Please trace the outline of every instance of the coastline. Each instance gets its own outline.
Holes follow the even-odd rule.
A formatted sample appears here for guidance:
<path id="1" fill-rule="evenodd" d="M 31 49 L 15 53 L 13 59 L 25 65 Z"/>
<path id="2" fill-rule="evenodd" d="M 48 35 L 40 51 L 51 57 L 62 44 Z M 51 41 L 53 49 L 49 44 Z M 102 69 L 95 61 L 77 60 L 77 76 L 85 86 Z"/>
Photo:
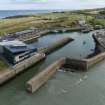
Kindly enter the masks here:
<path id="1" fill-rule="evenodd" d="M 14 17 L 20 15 L 25 15 L 36 14 L 49 13 L 57 11 L 57 12 L 64 11 L 62 10 L 0 10 L 0 19 L 11 17 Z"/>
<path id="2" fill-rule="evenodd" d="M 88 10 L 81 10 L 77 11 L 74 11 L 76 12 L 70 11 L 52 12 L 46 13 L 42 13 L 26 15 L 19 15 L 11 17 L 10 17 L 3 19 L 4 21 L 1 20 L 1 22 L 0 29 L 1 29 L 0 33 L 3 37 L 4 36 L 8 35 L 7 36 L 11 34 L 15 36 L 17 31 L 21 33 L 23 31 L 24 34 L 24 31 L 33 28 L 33 29 L 35 28 L 39 30 L 43 30 L 45 31 L 40 31 L 37 33 L 32 33 L 32 37 L 30 33 L 26 33 L 25 32 L 26 36 L 21 34 L 20 37 L 18 38 L 17 39 L 24 42 L 39 38 L 40 37 L 47 34 L 48 33 L 55 33 L 74 32 L 72 31 L 77 32 L 75 31 L 83 32 L 81 31 L 86 30 L 86 33 L 92 31 L 90 27 L 93 27 L 93 31 L 94 29 L 94 24 L 91 24 L 90 22 L 94 17 L 91 13 L 92 9 L 89 14 Z M 13 69 L 11 72 L 6 71 L 9 72 L 7 73 L 3 76 L 1 76 L 1 81 L 0 83 L 2 83 L 10 78 L 11 78 L 20 72 L 27 68 L 33 64 L 37 62 L 33 56 L 33 60 L 26 61 L 26 64 L 22 64 L 22 62 L 18 63 L 23 66 L 20 67 L 19 65 L 16 69 L 14 73 Z M 48 51 L 45 51 L 51 49 L 51 51 L 56 48 L 56 46 L 63 46 L 60 44 L 56 44 L 59 42 L 55 43 L 55 46 L 54 45 L 50 46 L 48 46 L 48 49 L 45 46 L 44 51 L 45 52 L 41 52 L 46 54 L 47 52 Z M 46 56 L 42 56 L 42 58 L 39 57 L 38 62 Z M 83 26 L 78 22 L 83 22 Z M 5 78 L 5 77 L 7 78 L 2 80 L 2 77 Z M 61 43 L 65 44 L 65 41 Z M 8 76 L 8 73 L 9 73 L 9 78 Z M 82 17 L 83 19 L 83 20 L 81 19 Z M 24 63 L 25 61 L 25 60 L 23 61 Z M 85 20 L 85 25 L 84 23 Z M 87 29 L 90 28 L 89 30 Z M 66 45 L 68 42 L 67 40 L 67 42 Z M 39 52 L 40 54 L 40 49 Z M 88 16 L 87 14 L 88 12 Z M 27 60 L 29 59 L 25 59 Z M 43 51 L 43 48 L 42 49 Z M 28 65 L 29 64 L 31 65 Z"/>

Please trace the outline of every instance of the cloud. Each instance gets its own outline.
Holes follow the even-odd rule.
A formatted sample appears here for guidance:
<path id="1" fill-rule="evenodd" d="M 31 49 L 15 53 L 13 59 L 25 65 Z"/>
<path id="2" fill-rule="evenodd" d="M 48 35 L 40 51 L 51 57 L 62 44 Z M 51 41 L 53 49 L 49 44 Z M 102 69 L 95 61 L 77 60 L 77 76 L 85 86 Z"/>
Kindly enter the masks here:
<path id="1" fill-rule="evenodd" d="M 48 0 L 10 0 L 10 2 L 14 4 L 14 3 L 19 4 L 30 4 L 37 3 L 41 3 L 46 2 L 47 4 Z"/>
<path id="2" fill-rule="evenodd" d="M 101 7 L 105 7 L 105 0 L 4 0 L 2 1 L 0 0 L 0 9 L 75 9 L 90 8 Z"/>

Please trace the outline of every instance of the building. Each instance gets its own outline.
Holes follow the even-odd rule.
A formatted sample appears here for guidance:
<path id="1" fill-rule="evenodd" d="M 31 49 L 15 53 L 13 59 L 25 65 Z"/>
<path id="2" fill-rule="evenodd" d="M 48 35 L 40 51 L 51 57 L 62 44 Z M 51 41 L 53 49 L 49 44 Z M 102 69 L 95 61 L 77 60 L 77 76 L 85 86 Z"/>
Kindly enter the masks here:
<path id="1" fill-rule="evenodd" d="M 79 21 L 78 19 L 78 24 L 82 27 L 87 26 L 86 21 L 84 19 L 80 19 Z"/>
<path id="2" fill-rule="evenodd" d="M 0 48 L 1 52 L 8 61 L 9 63 L 14 64 L 18 63 L 22 61 L 27 58 L 28 58 L 34 54 L 35 54 L 35 53 L 37 50 L 37 48 L 31 48 L 26 44 L 20 41 L 15 40 L 13 41 L 0 42 Z"/>
<path id="3" fill-rule="evenodd" d="M 105 19 L 105 14 L 97 14 L 96 16 L 95 14 L 95 19 Z"/>
<path id="4" fill-rule="evenodd" d="M 19 62 L 24 60 L 24 59 L 28 58 L 34 54 L 35 54 L 36 50 L 37 49 L 30 49 L 26 46 L 4 46 L 4 53 L 3 54 L 5 58 L 9 61 L 9 63 L 15 64 Z"/>
<path id="5" fill-rule="evenodd" d="M 11 46 L 11 45 L 18 46 L 25 46 L 26 44 L 18 40 L 14 40 L 8 41 L 9 40 L 4 40 L 0 42 L 0 53 L 3 53 L 4 51 L 3 47 L 8 45 Z"/>

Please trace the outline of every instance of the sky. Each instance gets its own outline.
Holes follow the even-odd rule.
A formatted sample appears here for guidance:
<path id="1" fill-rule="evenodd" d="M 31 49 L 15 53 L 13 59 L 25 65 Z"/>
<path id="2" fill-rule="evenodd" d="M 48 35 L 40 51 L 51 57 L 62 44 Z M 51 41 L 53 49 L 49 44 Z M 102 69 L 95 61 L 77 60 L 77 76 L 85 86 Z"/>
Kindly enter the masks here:
<path id="1" fill-rule="evenodd" d="M 105 7 L 105 0 L 0 0 L 0 10 L 22 10 L 26 9 L 27 10 L 31 10 L 46 9 L 54 9 L 52 10 L 57 9 L 66 9 L 70 10 L 77 9 L 94 8 L 96 8 Z"/>

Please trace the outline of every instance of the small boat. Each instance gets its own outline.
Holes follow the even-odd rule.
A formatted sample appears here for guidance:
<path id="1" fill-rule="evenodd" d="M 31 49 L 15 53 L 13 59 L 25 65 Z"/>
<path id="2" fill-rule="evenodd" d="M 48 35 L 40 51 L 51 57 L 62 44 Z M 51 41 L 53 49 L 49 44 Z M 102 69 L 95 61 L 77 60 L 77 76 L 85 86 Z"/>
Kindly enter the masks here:
<path id="1" fill-rule="evenodd" d="M 54 33 L 58 33 L 60 31 L 56 30 L 53 30 Z"/>

